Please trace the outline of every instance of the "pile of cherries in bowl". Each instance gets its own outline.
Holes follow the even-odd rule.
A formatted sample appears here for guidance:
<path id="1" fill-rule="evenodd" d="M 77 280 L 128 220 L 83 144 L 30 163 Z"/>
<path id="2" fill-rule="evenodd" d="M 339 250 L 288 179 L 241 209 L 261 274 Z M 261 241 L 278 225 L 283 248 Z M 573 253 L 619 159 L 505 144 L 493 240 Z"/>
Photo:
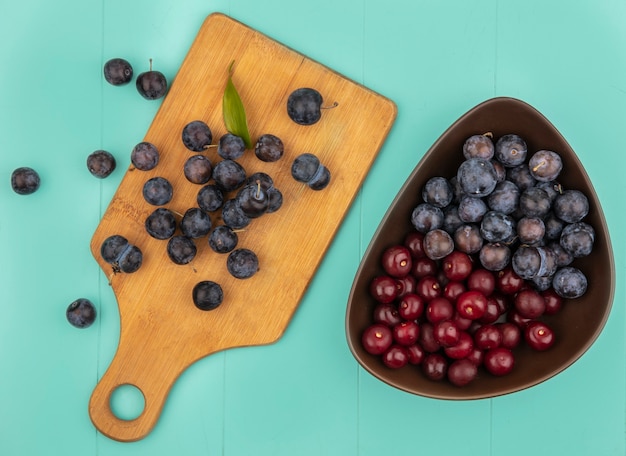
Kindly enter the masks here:
<path id="1" fill-rule="evenodd" d="M 412 229 L 401 242 L 385 249 L 380 260 L 382 272 L 370 281 L 368 293 L 376 302 L 371 323 L 362 333 L 361 342 L 365 352 L 378 356 L 389 369 L 398 369 L 411 364 L 431 381 L 446 380 L 458 387 L 472 383 L 482 369 L 494 376 L 508 375 L 515 367 L 515 349 L 523 343 L 535 351 L 548 351 L 558 338 L 550 323 L 559 313 L 566 300 L 581 297 L 587 291 L 587 278 L 572 262 L 591 253 L 595 238 L 594 228 L 584 220 L 590 208 L 584 192 L 562 187 L 557 181 L 563 165 L 557 152 L 541 149 L 530 154 L 523 138 L 515 134 L 504 135 L 496 140 L 489 134 L 468 136 L 462 151 L 464 159 L 453 177 L 436 176 L 426 182 L 422 190 L 422 200 L 411 213 Z"/>

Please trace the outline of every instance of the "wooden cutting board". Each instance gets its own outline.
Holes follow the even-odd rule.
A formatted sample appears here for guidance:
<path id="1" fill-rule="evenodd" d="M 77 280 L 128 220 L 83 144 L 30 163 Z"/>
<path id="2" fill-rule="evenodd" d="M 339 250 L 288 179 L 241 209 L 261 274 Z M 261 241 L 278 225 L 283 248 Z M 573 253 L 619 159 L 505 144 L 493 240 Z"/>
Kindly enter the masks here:
<path id="1" fill-rule="evenodd" d="M 226 16 L 218 13 L 207 16 L 144 139 L 156 145 L 162 154 L 157 168 L 146 172 L 128 168 L 90 243 L 93 255 L 109 279 L 118 302 L 121 328 L 118 349 L 109 367 L 93 391 L 88 410 L 94 425 L 104 434 L 118 441 L 133 441 L 146 437 L 157 421 L 171 386 L 183 371 L 196 360 L 223 349 L 273 343 L 281 337 L 396 118 L 395 103 Z M 196 196 L 201 186 L 189 183 L 183 174 L 183 164 L 193 153 L 185 148 L 180 137 L 183 127 L 192 120 L 203 120 L 212 128 L 215 144 L 226 131 L 222 119 L 222 98 L 232 60 L 234 64 L 233 81 L 243 101 L 253 142 L 261 134 L 270 133 L 282 138 L 286 154 L 276 163 L 261 162 L 250 149 L 239 161 L 249 174 L 262 170 L 271 176 L 285 200 L 278 212 L 263 215 L 239 233 L 239 247 L 249 248 L 258 255 L 261 270 L 250 279 L 235 279 L 226 270 L 226 255 L 212 252 L 206 238 L 196 240 L 198 253 L 189 265 L 175 265 L 166 254 L 166 241 L 155 240 L 145 232 L 145 219 L 155 208 L 143 200 L 142 186 L 150 177 L 165 176 L 174 186 L 174 198 L 165 206 L 180 214 L 197 205 Z M 327 105 L 337 102 L 337 107 L 323 111 L 322 120 L 311 126 L 296 125 L 287 115 L 286 102 L 290 92 L 301 87 L 313 87 L 322 94 Z M 112 234 L 120 234 L 143 251 L 143 264 L 137 272 L 112 274 L 112 267 L 101 259 L 100 244 Z M 293 179 L 289 171 L 294 158 L 305 151 L 316 154 L 332 173 L 330 185 L 322 191 L 314 191 Z M 119 385 L 132 384 L 142 391 L 146 403 L 142 414 L 134 420 L 118 419 L 110 409 L 110 396 Z M 223 286 L 224 304 L 212 311 L 199 311 L 192 302 L 192 287 L 201 280 L 212 280 Z M 215 165 L 220 159 L 214 147 L 204 153 Z M 213 215 L 214 225 L 221 222 Z"/>

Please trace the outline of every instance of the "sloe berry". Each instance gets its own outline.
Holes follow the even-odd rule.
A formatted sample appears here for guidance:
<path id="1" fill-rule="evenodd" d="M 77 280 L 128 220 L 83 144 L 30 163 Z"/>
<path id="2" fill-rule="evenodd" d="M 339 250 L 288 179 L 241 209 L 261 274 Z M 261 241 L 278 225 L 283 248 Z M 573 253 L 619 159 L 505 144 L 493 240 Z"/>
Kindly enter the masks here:
<path id="1" fill-rule="evenodd" d="M 189 208 L 184 214 L 181 221 L 180 226 L 182 234 L 187 237 L 193 239 L 199 238 L 205 236 L 210 232 L 212 225 L 209 215 L 200 208 Z"/>
<path id="2" fill-rule="evenodd" d="M 155 168 L 159 161 L 160 155 L 156 146 L 149 142 L 144 141 L 137 144 L 135 146 L 131 152 L 131 162 L 135 168 L 145 172 Z"/>
<path id="3" fill-rule="evenodd" d="M 258 159 L 265 162 L 274 162 L 280 159 L 284 153 L 284 144 L 280 138 L 271 134 L 264 134 L 259 137 L 255 146 L 255 154 Z"/>
<path id="4" fill-rule="evenodd" d="M 40 176 L 35 170 L 29 167 L 21 167 L 13 170 L 11 177 L 11 186 L 14 192 L 21 195 L 26 195 L 31 194 L 38 190 L 40 183 Z"/>
<path id="5" fill-rule="evenodd" d="M 184 126 L 182 132 L 182 141 L 186 148 L 195 152 L 200 152 L 206 149 L 212 142 L 213 137 L 212 132 L 208 125 L 204 121 L 198 120 L 194 120 Z"/>
<path id="6" fill-rule="evenodd" d="M 244 279 L 252 277 L 259 269 L 259 263 L 257 255 L 251 250 L 244 248 L 241 248 L 234 250 L 228 255 L 227 262 L 227 269 L 232 276 L 239 279 Z"/>
<path id="7" fill-rule="evenodd" d="M 176 228 L 176 219 L 174 214 L 171 210 L 160 207 L 155 210 L 146 218 L 145 225 L 146 230 L 150 236 L 160 240 L 168 239 L 174 235 Z"/>
<path id="8" fill-rule="evenodd" d="M 85 298 L 80 298 L 70 303 L 66 310 L 66 317 L 68 321 L 72 326 L 83 329 L 92 325 L 96 318 L 97 313 L 95 307 L 91 301 Z"/>
<path id="9" fill-rule="evenodd" d="M 87 159 L 87 168 L 92 175 L 98 178 L 106 178 L 116 169 L 116 161 L 114 157 L 110 152 L 103 150 L 96 150 L 89 155 Z"/>
<path id="10" fill-rule="evenodd" d="M 133 76 L 133 69 L 131 65 L 127 60 L 120 58 L 114 58 L 107 61 L 104 65 L 103 72 L 105 80 L 110 84 L 115 86 L 124 85 L 130 82 Z"/>
<path id="11" fill-rule="evenodd" d="M 173 188 L 170 182 L 162 177 L 158 176 L 150 179 L 144 184 L 142 193 L 146 202 L 152 205 L 161 206 L 170 202 L 173 196 Z"/>
<path id="12" fill-rule="evenodd" d="M 206 280 L 208 281 L 201 281 L 195 285 L 192 291 L 192 299 L 196 307 L 202 310 L 207 311 L 215 309 L 223 302 L 224 295 L 221 286 L 215 282 Z"/>
<path id="13" fill-rule="evenodd" d="M 220 137 L 217 150 L 218 155 L 224 159 L 230 159 L 235 160 L 243 156 L 245 152 L 245 144 L 244 140 L 240 137 L 231 133 L 227 133 Z"/>

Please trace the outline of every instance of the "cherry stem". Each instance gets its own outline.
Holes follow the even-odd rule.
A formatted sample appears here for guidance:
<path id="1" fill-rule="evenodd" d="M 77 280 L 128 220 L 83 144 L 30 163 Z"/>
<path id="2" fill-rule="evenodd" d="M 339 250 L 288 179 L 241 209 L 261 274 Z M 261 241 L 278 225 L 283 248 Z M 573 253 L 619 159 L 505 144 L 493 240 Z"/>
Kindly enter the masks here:
<path id="1" fill-rule="evenodd" d="M 149 71 L 152 71 L 152 58 L 150 58 L 149 61 Z"/>
<path id="2" fill-rule="evenodd" d="M 338 102 L 336 101 L 330 106 L 321 106 L 320 109 L 332 109 L 338 106 Z"/>
<path id="3" fill-rule="evenodd" d="M 261 182 L 260 180 L 256 180 L 257 186 L 256 198 L 258 199 L 260 198 Z"/>
<path id="4" fill-rule="evenodd" d="M 533 172 L 535 172 L 539 169 L 545 165 L 546 165 L 546 160 L 541 160 L 537 165 L 533 167 Z"/>

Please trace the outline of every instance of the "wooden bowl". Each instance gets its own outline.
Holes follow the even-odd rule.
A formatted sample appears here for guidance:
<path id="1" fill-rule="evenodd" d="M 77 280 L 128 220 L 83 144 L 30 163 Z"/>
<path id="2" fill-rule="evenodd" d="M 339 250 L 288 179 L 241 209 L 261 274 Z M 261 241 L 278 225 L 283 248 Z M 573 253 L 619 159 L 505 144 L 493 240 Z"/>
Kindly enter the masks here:
<path id="1" fill-rule="evenodd" d="M 501 97 L 488 100 L 471 109 L 443 133 L 418 164 L 398 193 L 376 231 L 357 271 L 348 300 L 346 318 L 347 341 L 355 358 L 366 371 L 387 384 L 413 394 L 439 399 L 464 400 L 493 397 L 518 391 L 538 384 L 560 373 L 582 356 L 598 337 L 610 313 L 614 294 L 615 275 L 613 255 L 608 230 L 601 206 L 590 180 L 574 151 L 553 125 L 534 108 L 517 99 Z M 556 315 L 548 317 L 557 339 L 549 350 L 542 352 L 533 351 L 523 343 L 514 350 L 515 366 L 510 374 L 498 378 L 479 368 L 478 378 L 466 386 L 457 388 L 446 380 L 433 381 L 426 378 L 417 366 L 410 365 L 397 369 L 390 369 L 383 364 L 380 356 L 369 355 L 361 345 L 362 332 L 373 322 L 373 310 L 376 304 L 368 290 L 370 281 L 377 275 L 383 273 L 380 261 L 383 251 L 391 245 L 402 243 L 407 233 L 414 230 L 410 220 L 412 211 L 421 201 L 421 190 L 426 181 L 433 176 L 452 177 L 463 160 L 462 145 L 468 136 L 492 131 L 495 139 L 505 134 L 517 133 L 527 141 L 529 158 L 535 150 L 545 149 L 553 150 L 561 155 L 564 165 L 559 181 L 564 187 L 582 190 L 589 199 L 590 211 L 584 221 L 592 225 L 596 233 L 593 252 L 588 257 L 576 259 L 572 265 L 581 269 L 588 279 L 588 290 L 581 298 L 565 300 L 562 310 Z"/>

